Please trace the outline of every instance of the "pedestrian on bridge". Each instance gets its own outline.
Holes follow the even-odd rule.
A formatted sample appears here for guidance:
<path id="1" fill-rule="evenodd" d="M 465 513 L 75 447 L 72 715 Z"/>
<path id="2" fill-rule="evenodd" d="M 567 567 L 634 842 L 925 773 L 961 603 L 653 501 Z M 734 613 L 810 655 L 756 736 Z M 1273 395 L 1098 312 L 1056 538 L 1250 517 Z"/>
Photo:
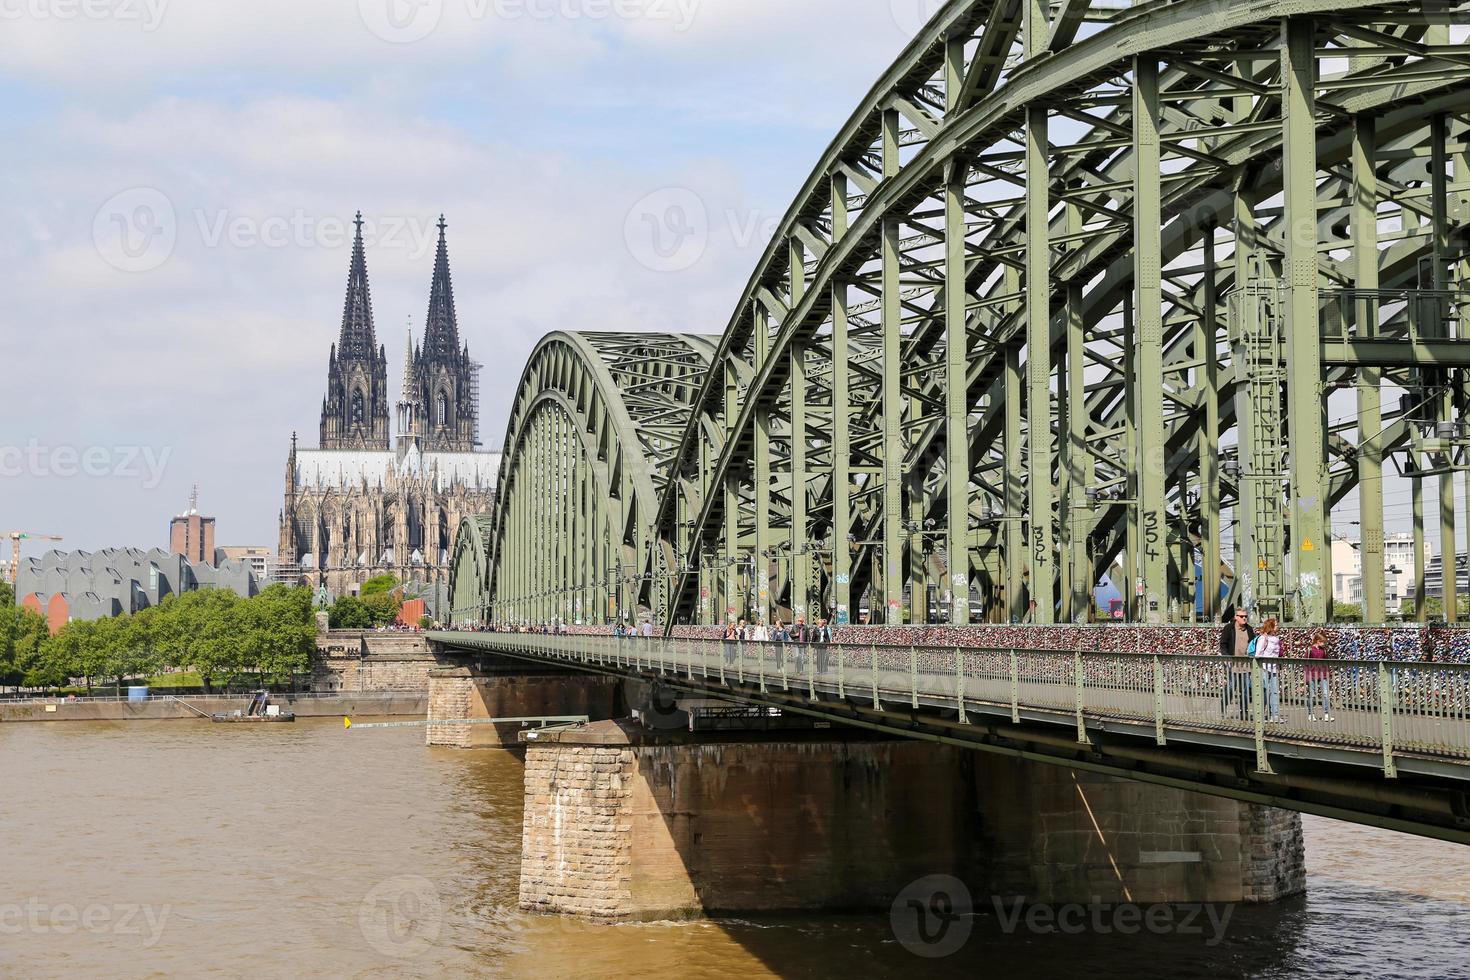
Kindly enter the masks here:
<path id="1" fill-rule="evenodd" d="M 1307 666 L 1305 673 L 1309 714 L 1309 721 L 1316 722 L 1318 718 L 1316 711 L 1316 702 L 1320 698 L 1322 710 L 1321 720 L 1325 722 L 1335 721 L 1330 712 L 1330 668 L 1313 663 Z M 1308 659 L 1315 661 L 1327 659 L 1327 637 L 1325 631 L 1319 629 L 1314 636 L 1312 644 L 1308 652 Z"/>
<path id="2" fill-rule="evenodd" d="M 1248 719 L 1250 699 L 1249 694 L 1251 673 L 1250 654 L 1250 645 L 1256 638 L 1255 629 L 1250 625 L 1248 611 L 1237 608 L 1222 630 L 1219 639 L 1219 656 L 1233 658 L 1230 662 L 1228 685 L 1225 689 L 1222 706 L 1222 715 L 1228 715 L 1232 700 L 1236 703 L 1239 720 Z"/>
<path id="3" fill-rule="evenodd" d="M 1277 661 L 1281 657 L 1282 643 L 1276 618 L 1270 617 L 1263 624 L 1257 642 L 1255 656 L 1263 661 L 1262 665 L 1265 697 L 1265 711 L 1268 723 L 1281 723 L 1285 720 L 1280 716 L 1280 691 L 1279 668 Z"/>

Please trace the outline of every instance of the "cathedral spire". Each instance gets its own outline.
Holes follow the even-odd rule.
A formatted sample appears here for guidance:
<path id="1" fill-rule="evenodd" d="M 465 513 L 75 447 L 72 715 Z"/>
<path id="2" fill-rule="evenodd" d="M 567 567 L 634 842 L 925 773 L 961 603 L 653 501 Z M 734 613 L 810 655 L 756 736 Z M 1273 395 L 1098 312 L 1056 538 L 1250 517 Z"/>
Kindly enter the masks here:
<path id="1" fill-rule="evenodd" d="M 452 357 L 460 352 L 456 317 L 447 249 L 446 222 L 442 213 L 438 224 L 439 234 L 423 348 L 424 355 L 432 357 Z"/>
<path id="2" fill-rule="evenodd" d="M 387 362 L 385 350 L 378 346 L 375 335 L 362 229 L 364 223 L 360 210 L 355 219 L 356 229 L 339 342 L 333 349 L 329 361 L 327 392 L 323 403 L 319 444 L 322 449 L 385 450 L 391 448 L 389 429 L 389 400 L 387 392 Z"/>
<path id="3" fill-rule="evenodd" d="M 362 230 L 364 222 L 359 210 L 354 221 L 356 230 L 350 266 L 341 332 L 337 352 L 343 359 L 354 357 L 370 357 L 377 350 Z"/>

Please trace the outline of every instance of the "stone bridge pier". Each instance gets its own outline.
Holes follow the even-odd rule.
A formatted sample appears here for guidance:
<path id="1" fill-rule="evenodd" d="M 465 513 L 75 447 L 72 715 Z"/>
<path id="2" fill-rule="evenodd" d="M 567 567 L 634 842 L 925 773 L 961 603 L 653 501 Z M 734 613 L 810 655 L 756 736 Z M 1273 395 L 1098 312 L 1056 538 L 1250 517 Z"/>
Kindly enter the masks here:
<path id="1" fill-rule="evenodd" d="M 831 730 L 726 734 L 652 733 L 623 720 L 526 735 L 525 794 L 520 903 L 526 909 L 608 920 L 681 918 L 708 912 L 887 909 L 903 889 L 928 875 L 951 875 L 965 882 L 978 909 L 993 898 L 1040 903 L 1268 902 L 1305 889 L 1300 815 L 1165 787 L 923 742 L 886 740 Z"/>
<path id="2" fill-rule="evenodd" d="M 426 741 L 428 745 L 464 748 L 521 748 L 518 737 L 524 726 L 518 723 L 496 724 L 432 724 L 436 721 L 488 720 L 493 718 L 582 715 L 594 720 L 611 718 L 622 712 L 622 684 L 618 679 L 548 667 L 544 668 L 513 661 L 486 657 L 475 666 L 447 667 L 430 670 L 428 678 L 429 691 Z"/>

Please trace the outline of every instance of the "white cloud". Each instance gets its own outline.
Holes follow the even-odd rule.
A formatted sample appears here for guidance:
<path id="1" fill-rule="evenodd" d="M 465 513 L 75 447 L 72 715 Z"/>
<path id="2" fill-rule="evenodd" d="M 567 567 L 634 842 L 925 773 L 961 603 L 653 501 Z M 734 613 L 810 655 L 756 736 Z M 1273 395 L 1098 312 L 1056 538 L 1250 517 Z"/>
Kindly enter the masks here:
<path id="1" fill-rule="evenodd" d="M 22 523 L 63 529 L 75 547 L 155 543 L 196 479 L 220 522 L 221 540 L 273 543 L 285 449 L 292 429 L 313 445 L 329 346 L 337 337 L 348 256 L 349 218 L 360 207 L 373 222 L 368 253 L 379 339 L 389 349 L 390 387 L 397 391 L 405 320 L 423 329 L 437 215 L 447 213 L 460 325 L 474 355 L 486 363 L 481 438 L 496 445 L 525 356 L 540 335 L 555 329 L 720 332 L 763 247 L 761 236 L 781 214 L 830 135 L 903 42 L 885 9 L 858 11 L 834 0 L 793 7 L 770 0 L 703 0 L 686 32 L 648 21 L 472 20 L 462 0 L 446 0 L 442 25 L 418 44 L 388 44 L 370 33 L 352 2 L 174 0 L 153 32 L 125 22 L 0 21 L 0 70 L 22 84 L 0 88 L 0 128 L 11 152 L 0 188 L 0 254 L 6 270 L 6 302 L 0 306 L 0 360 L 7 364 L 8 410 L 24 431 L 0 437 L 82 445 L 128 443 L 170 448 L 170 468 L 157 491 L 22 479 L 3 488 Z M 689 187 L 710 212 L 709 236 L 692 267 L 668 274 L 640 266 L 624 235 L 631 206 L 663 187 Z M 173 239 L 158 266 L 127 273 L 97 244 L 99 208 L 123 195 L 123 226 L 140 237 L 171 210 Z M 137 215 L 135 190 L 154 189 L 168 204 Z M 153 259 L 156 240 L 142 236 L 122 253 Z M 40 111 L 18 111 L 41 89 L 49 103 Z M 105 494 L 107 507 L 83 505 Z"/>

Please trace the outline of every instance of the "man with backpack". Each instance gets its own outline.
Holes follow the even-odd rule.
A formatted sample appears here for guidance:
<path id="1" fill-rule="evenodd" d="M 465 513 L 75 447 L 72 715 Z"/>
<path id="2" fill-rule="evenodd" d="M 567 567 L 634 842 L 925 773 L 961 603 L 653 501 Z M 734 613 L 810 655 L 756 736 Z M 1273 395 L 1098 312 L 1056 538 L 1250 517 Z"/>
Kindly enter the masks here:
<path id="1" fill-rule="evenodd" d="M 1257 631 L 1250 625 L 1247 610 L 1237 608 L 1220 633 L 1219 642 L 1219 656 L 1231 658 L 1229 683 L 1222 706 L 1222 714 L 1228 714 L 1232 697 L 1238 703 L 1238 718 L 1245 721 L 1249 716 L 1252 645 L 1255 641 Z"/>

